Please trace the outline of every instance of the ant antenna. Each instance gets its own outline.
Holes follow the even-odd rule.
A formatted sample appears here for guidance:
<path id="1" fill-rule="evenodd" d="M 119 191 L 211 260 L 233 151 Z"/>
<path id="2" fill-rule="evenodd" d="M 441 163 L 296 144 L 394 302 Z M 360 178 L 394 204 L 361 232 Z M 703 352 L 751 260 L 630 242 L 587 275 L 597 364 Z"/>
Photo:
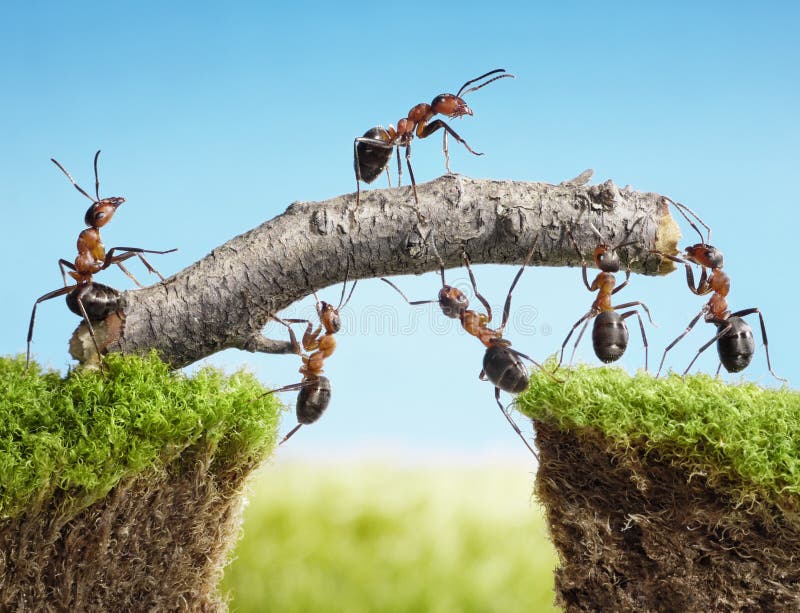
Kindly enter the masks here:
<path id="1" fill-rule="evenodd" d="M 58 161 L 51 157 L 51 161 L 63 172 L 78 191 L 85 196 L 94 203 L 99 202 L 99 196 L 97 201 L 93 198 L 84 190 L 78 185 L 70 174 Z M 96 163 L 96 156 L 95 158 L 95 165 Z"/>
<path id="2" fill-rule="evenodd" d="M 96 188 L 96 193 L 97 201 L 100 202 L 99 193 L 99 186 L 98 163 L 98 158 L 101 151 L 99 149 L 94 156 L 94 168 Z"/>
<path id="3" fill-rule="evenodd" d="M 464 83 L 456 95 L 458 97 L 462 97 L 467 94 L 477 90 L 491 83 L 492 82 L 505 77 L 515 78 L 515 75 L 506 72 L 505 69 L 495 69 L 480 76 Z M 499 72 L 506 73 L 502 75 L 496 76 L 481 84 L 466 90 L 465 89 L 467 86 L 480 80 L 488 76 Z"/>
<path id="4" fill-rule="evenodd" d="M 694 230 L 697 232 L 701 239 L 701 243 L 706 245 L 710 244 L 711 232 L 711 228 L 691 209 L 685 205 L 665 197 L 667 201 L 673 204 Z M 702 234 L 699 229 L 688 216 L 687 212 L 693 216 L 697 222 L 707 230 L 707 236 L 704 241 Z"/>

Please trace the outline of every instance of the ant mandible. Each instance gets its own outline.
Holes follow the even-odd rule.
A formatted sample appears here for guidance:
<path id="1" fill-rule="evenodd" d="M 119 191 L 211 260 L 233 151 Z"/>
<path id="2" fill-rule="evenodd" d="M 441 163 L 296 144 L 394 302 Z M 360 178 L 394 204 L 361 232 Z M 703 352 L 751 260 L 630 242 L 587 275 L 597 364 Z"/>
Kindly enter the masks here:
<path id="1" fill-rule="evenodd" d="M 294 353 L 302 357 L 302 365 L 299 371 L 303 376 L 300 382 L 265 392 L 258 398 L 271 394 L 288 391 L 299 391 L 296 402 L 296 413 L 298 424 L 281 439 L 279 446 L 284 443 L 304 425 L 316 422 L 326 410 L 329 404 L 332 390 L 330 380 L 322 374 L 324 361 L 333 354 L 336 346 L 335 334 L 341 329 L 340 311 L 349 303 L 358 280 L 353 282 L 346 300 L 344 298 L 349 268 L 346 272 L 338 307 L 318 299 L 316 292 L 314 294 L 316 302 L 315 307 L 320 324 L 315 330 L 311 321 L 304 319 L 282 319 L 273 315 L 273 319 L 287 327 Z M 302 347 L 290 325 L 294 323 L 306 323 L 307 327 L 302 339 Z"/>
<path id="2" fill-rule="evenodd" d="M 680 203 L 668 199 L 700 236 L 701 242 L 685 248 L 684 257 L 653 251 L 659 255 L 685 266 L 687 284 L 691 292 L 697 295 L 712 294 L 709 300 L 679 336 L 666 347 L 656 377 L 660 374 L 668 351 L 687 335 L 701 318 L 717 327 L 717 334 L 700 348 L 684 371 L 684 376 L 703 352 L 716 342 L 720 364 L 717 369 L 717 375 L 723 365 L 728 372 L 735 373 L 744 370 L 751 362 L 755 351 L 755 342 L 752 329 L 743 317 L 754 314 L 758 314 L 769 372 L 780 381 L 787 381 L 776 375 L 772 369 L 768 348 L 768 341 L 763 314 L 755 307 L 732 312 L 728 308 L 727 298 L 730 288 L 730 277 L 722 270 L 724 261 L 722 252 L 710 244 L 711 230 L 694 211 Z M 696 284 L 690 262 L 701 267 L 700 279 Z M 706 239 L 689 215 L 707 229 Z"/>
<path id="3" fill-rule="evenodd" d="M 593 253 L 595 265 L 601 271 L 590 285 L 587 274 L 587 263 L 571 231 L 567 232 L 581 260 L 582 266 L 582 276 L 585 287 L 591 292 L 599 292 L 588 312 L 575 322 L 562 344 L 558 367 L 563 361 L 565 347 L 578 325 L 584 323 L 574 344 L 570 360 L 571 365 L 578 345 L 590 321 L 594 319 L 592 334 L 593 348 L 597 357 L 606 364 L 620 359 L 628 346 L 629 334 L 624 320 L 634 315 L 638 318 L 645 352 L 645 371 L 648 367 L 648 344 L 642 318 L 638 310 L 634 309 L 621 314 L 616 310 L 639 306 L 643 308 L 651 324 L 655 325 L 648 308 L 643 302 L 635 301 L 612 306 L 610 297 L 628 285 L 631 273 L 630 267 L 626 268 L 626 278 L 620 285 L 615 287 L 616 283 L 615 273 L 620 270 L 620 261 L 617 250 L 637 241 L 624 242 L 630 234 L 639 220 L 633 224 L 621 244 L 611 247 L 607 244 L 598 230 L 591 223 L 590 226 L 600 240 Z"/>
<path id="4" fill-rule="evenodd" d="M 96 199 L 91 196 L 75 182 L 73 178 L 59 162 L 52 158 L 52 162 L 64 173 L 77 190 L 92 202 L 84 217 L 87 228 L 80 233 L 77 242 L 78 255 L 73 263 L 62 258 L 58 262 L 64 283 L 63 287 L 39 297 L 34 304 L 28 329 L 26 363 L 30 362 L 30 351 L 37 307 L 42 302 L 64 295 L 69 309 L 77 315 L 83 317 L 99 357 L 100 351 L 91 322 L 102 321 L 119 307 L 120 293 L 113 288 L 93 281 L 93 275 L 115 264 L 141 288 L 140 283 L 121 263 L 137 255 L 149 271 L 156 274 L 164 281 L 163 276 L 144 258 L 143 253 L 166 254 L 177 250 L 158 251 L 129 247 L 115 247 L 106 252 L 98 230 L 109 222 L 119 206 L 125 202 L 124 197 L 99 198 L 98 161 L 100 150 L 94 156 Z M 77 283 L 68 285 L 66 268 L 70 270 L 69 275 Z"/>
<path id="5" fill-rule="evenodd" d="M 513 279 L 504 305 L 502 322 L 498 329 L 492 329 L 487 326 L 492 320 L 492 311 L 488 302 L 478 290 L 476 281 L 466 254 L 463 255 L 474 293 L 486 310 L 485 314 L 469 309 L 469 301 L 465 294 L 457 288 L 446 284 L 443 264 L 440 259 L 440 269 L 442 284 L 437 300 L 410 301 L 396 285 L 387 279 L 380 278 L 394 289 L 411 305 L 437 303 L 445 316 L 459 320 L 463 329 L 471 335 L 479 339 L 486 349 L 483 360 L 483 367 L 479 375 L 480 380 L 489 380 L 495 387 L 495 399 L 505 418 L 531 453 L 538 458 L 537 454 L 531 446 L 500 400 L 500 390 L 516 395 L 526 390 L 529 382 L 529 374 L 521 358 L 525 358 L 552 377 L 550 373 L 539 363 L 529 356 L 512 348 L 511 342 L 503 338 L 503 332 L 509 320 L 512 293 L 522 274 L 532 258 L 538 237 L 537 235 L 523 264 Z"/>
<path id="6" fill-rule="evenodd" d="M 444 93 L 436 96 L 430 104 L 424 103 L 417 104 L 408 113 L 406 117 L 399 120 L 396 128 L 390 124 L 387 130 L 380 126 L 372 127 L 360 137 L 354 138 L 354 167 L 357 185 L 356 209 L 360 202 L 360 182 L 371 183 L 387 168 L 393 149 L 397 150 L 398 186 L 402 175 L 400 155 L 400 147 L 405 147 L 405 157 L 415 202 L 418 206 L 418 199 L 415 180 L 411 164 L 411 142 L 415 136 L 421 139 L 429 136 L 440 129 L 444 129 L 443 142 L 446 170 L 450 173 L 447 139 L 448 133 L 474 155 L 484 155 L 475 151 L 446 123 L 439 119 L 431 121 L 438 113 L 449 118 L 456 118 L 466 115 L 472 116 L 473 112 L 463 99 L 465 95 L 481 88 L 498 79 L 515 76 L 502 69 L 495 69 L 467 82 L 459 89 L 457 94 Z M 497 73 L 502 73 L 478 85 L 468 88 L 472 84 Z"/>

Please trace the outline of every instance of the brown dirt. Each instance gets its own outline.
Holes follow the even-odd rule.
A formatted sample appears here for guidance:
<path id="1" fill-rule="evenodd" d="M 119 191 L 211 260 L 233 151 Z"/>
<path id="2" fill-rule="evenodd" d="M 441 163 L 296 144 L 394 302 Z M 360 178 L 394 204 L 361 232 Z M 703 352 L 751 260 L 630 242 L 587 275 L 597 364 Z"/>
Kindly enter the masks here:
<path id="1" fill-rule="evenodd" d="M 217 611 L 226 609 L 226 604 L 216 591 L 224 567 L 241 525 L 242 485 L 252 466 L 217 465 L 212 448 L 203 446 L 186 452 L 161 473 L 141 476 L 118 485 L 105 498 L 67 519 L 60 509 L 65 503 L 52 499 L 42 508 L 30 510 L 26 515 L 0 523 L 0 611 Z"/>
<path id="2" fill-rule="evenodd" d="M 771 503 L 736 504 L 722 487 L 710 488 L 703 475 L 690 475 L 653 455 L 634 448 L 614 451 L 608 440 L 596 432 L 587 430 L 562 431 L 543 422 L 536 422 L 537 440 L 540 451 L 540 466 L 536 483 L 536 495 L 545 506 L 552 539 L 561 560 L 555 575 L 556 603 L 567 611 L 800 611 L 800 517 Z"/>

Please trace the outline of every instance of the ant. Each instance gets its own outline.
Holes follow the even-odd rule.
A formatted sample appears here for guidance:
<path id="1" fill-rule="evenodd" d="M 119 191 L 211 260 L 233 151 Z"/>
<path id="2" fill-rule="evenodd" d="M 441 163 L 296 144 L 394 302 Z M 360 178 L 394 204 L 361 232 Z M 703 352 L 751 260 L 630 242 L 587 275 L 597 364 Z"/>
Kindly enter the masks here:
<path id="1" fill-rule="evenodd" d="M 444 129 L 443 146 L 447 173 L 450 173 L 447 138 L 449 134 L 474 155 L 484 155 L 475 151 L 446 123 L 439 119 L 431 121 L 438 113 L 449 118 L 456 118 L 466 115 L 472 116 L 473 112 L 462 97 L 499 79 L 514 76 L 503 69 L 495 69 L 467 82 L 459 89 L 457 94 L 444 93 L 436 96 L 430 104 L 422 103 L 418 104 L 411 109 L 406 117 L 399 120 L 396 128 L 390 124 L 387 130 L 380 126 L 372 127 L 360 137 L 354 138 L 354 164 L 357 186 L 356 209 L 360 202 L 360 182 L 371 183 L 386 169 L 388 174 L 388 164 L 394 148 L 397 152 L 398 180 L 399 186 L 402 173 L 400 155 L 400 147 L 405 147 L 405 157 L 415 201 L 418 206 L 418 199 L 415 180 L 411 164 L 411 142 L 415 136 L 421 139 L 429 136 L 440 129 Z M 489 76 L 502 73 L 478 85 L 467 87 Z"/>
<path id="2" fill-rule="evenodd" d="M 93 275 L 115 264 L 141 288 L 142 284 L 122 265 L 123 261 L 135 256 L 139 257 L 149 271 L 156 274 L 164 282 L 164 277 L 144 258 L 143 253 L 166 254 L 177 250 L 158 251 L 129 247 L 115 247 L 106 252 L 98 230 L 110 221 L 119 206 L 125 202 L 124 197 L 99 198 L 98 161 L 100 150 L 94 156 L 96 199 L 79 186 L 59 162 L 52 158 L 52 162 L 64 173 L 77 190 L 92 202 L 84 217 L 87 228 L 80 233 L 77 242 L 78 255 L 73 263 L 64 259 L 58 260 L 65 286 L 39 297 L 34 304 L 28 329 L 26 364 L 30 362 L 30 351 L 37 307 L 42 302 L 65 295 L 68 307 L 75 315 L 83 316 L 99 358 L 100 351 L 91 322 L 101 321 L 119 308 L 120 293 L 113 288 L 93 281 Z M 76 283 L 69 286 L 65 269 L 69 269 L 69 275 Z"/>
<path id="3" fill-rule="evenodd" d="M 485 309 L 485 314 L 469 309 L 469 301 L 464 292 L 445 283 L 444 264 L 440 261 L 440 270 L 442 285 L 436 300 L 410 301 L 396 285 L 387 279 L 380 279 L 396 290 L 410 305 L 437 303 L 446 317 L 459 320 L 463 329 L 471 335 L 479 339 L 486 349 L 483 360 L 483 366 L 478 379 L 489 380 L 495 387 L 495 399 L 503 415 L 534 457 L 539 457 L 500 401 L 500 390 L 513 394 L 519 394 L 527 389 L 529 381 L 529 374 L 521 358 L 525 358 L 552 377 L 548 371 L 531 357 L 512 348 L 511 342 L 503 338 L 503 332 L 509 320 L 512 293 L 522 274 L 532 258 L 538 237 L 537 235 L 523 264 L 512 281 L 504 306 L 501 324 L 498 329 L 492 329 L 487 326 L 492 320 L 492 311 L 488 302 L 478 290 L 476 280 L 471 268 L 468 256 L 463 254 L 464 262 L 467 268 L 474 293 Z"/>
<path id="4" fill-rule="evenodd" d="M 302 358 L 302 365 L 299 371 L 303 376 L 300 382 L 265 392 L 259 398 L 271 394 L 288 391 L 299 391 L 296 403 L 296 413 L 298 424 L 284 436 L 279 445 L 283 444 L 303 426 L 316 422 L 326 410 L 329 404 L 332 390 L 330 380 L 322 374 L 324 361 L 333 354 L 336 346 L 335 334 L 341 329 L 341 320 L 339 312 L 349 303 L 358 280 L 353 282 L 346 300 L 344 298 L 349 268 L 346 272 L 338 307 L 320 300 L 314 291 L 315 307 L 320 323 L 315 330 L 311 321 L 304 319 L 282 319 L 274 315 L 273 319 L 287 327 L 294 352 Z M 307 327 L 302 339 L 302 348 L 290 326 L 294 323 L 306 323 Z"/>
<path id="5" fill-rule="evenodd" d="M 742 317 L 758 313 L 769 373 L 780 381 L 787 381 L 774 373 L 771 366 L 766 329 L 763 314 L 755 307 L 732 312 L 728 309 L 727 296 L 730 289 L 730 278 L 723 270 L 723 252 L 710 244 L 711 230 L 694 211 L 680 203 L 668 199 L 699 235 L 701 242 L 685 248 L 684 257 L 654 252 L 675 262 L 685 264 L 687 284 L 691 292 L 697 295 L 712 294 L 709 300 L 690 322 L 685 331 L 666 347 L 656 377 L 660 374 L 668 351 L 687 335 L 701 318 L 717 327 L 717 334 L 700 348 L 682 374 L 686 375 L 701 353 L 716 343 L 720 363 L 717 369 L 717 376 L 723 366 L 730 373 L 740 372 L 751 363 L 755 350 L 755 342 L 751 326 Z M 701 267 L 700 279 L 696 284 L 690 262 Z M 706 238 L 688 215 L 690 215 L 707 230 Z"/>
<path id="6" fill-rule="evenodd" d="M 593 253 L 595 266 L 601 271 L 590 285 L 587 274 L 587 263 L 572 233 L 566 230 L 581 260 L 583 282 L 589 292 L 599 292 L 589 311 L 574 324 L 562 345 L 558 367 L 562 364 L 565 348 L 571 336 L 580 324 L 584 323 L 574 344 L 570 360 L 571 365 L 577 347 L 590 321 L 594 319 L 592 334 L 593 347 L 597 357 L 604 363 L 611 363 L 621 358 L 627 347 L 629 335 L 625 320 L 635 314 L 638 319 L 645 352 L 645 371 L 648 367 L 648 344 L 642 318 L 638 310 L 634 309 L 621 314 L 617 310 L 631 307 L 640 306 L 646 313 L 650 322 L 654 325 L 649 309 L 643 302 L 635 301 L 613 306 L 610 297 L 628 285 L 631 273 L 630 266 L 626 270 L 625 281 L 615 288 L 616 282 L 615 274 L 620 268 L 620 261 L 617 250 L 625 246 L 636 243 L 637 241 L 624 242 L 639 220 L 636 220 L 621 244 L 609 247 L 598 230 L 591 223 L 590 226 L 600 240 Z"/>

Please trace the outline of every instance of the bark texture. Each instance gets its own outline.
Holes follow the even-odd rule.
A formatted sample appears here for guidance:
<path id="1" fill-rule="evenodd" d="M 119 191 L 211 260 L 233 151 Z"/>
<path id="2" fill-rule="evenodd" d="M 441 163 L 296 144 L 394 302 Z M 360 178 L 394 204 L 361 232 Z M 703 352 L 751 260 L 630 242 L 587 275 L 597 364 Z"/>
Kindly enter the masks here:
<path id="1" fill-rule="evenodd" d="M 107 350 L 141 354 L 155 348 L 173 367 L 183 366 L 228 347 L 274 353 L 289 353 L 289 342 L 265 339 L 261 333 L 270 316 L 316 290 L 345 280 L 424 272 L 438 269 L 440 257 L 446 268 L 461 266 L 464 252 L 475 263 L 521 264 L 538 234 L 533 264 L 554 266 L 575 265 L 580 261 L 565 229 L 571 229 L 588 261 L 599 240 L 590 225 L 597 227 L 611 246 L 627 240 L 637 241 L 621 254 L 636 273 L 659 274 L 673 269 L 650 250 L 674 253 L 679 233 L 664 196 L 618 188 L 612 181 L 589 186 L 590 170 L 575 179 L 558 184 L 479 180 L 451 174 L 418 186 L 420 205 L 416 209 L 410 187 L 365 191 L 357 210 L 353 193 L 322 202 L 294 203 L 281 215 L 213 250 L 208 256 L 156 286 L 123 293 L 121 312 L 97 327 Z M 78 361 L 92 360 L 95 351 L 86 333 L 79 330 L 70 350 Z"/>
<path id="2" fill-rule="evenodd" d="M 555 574 L 556 602 L 566 611 L 687 611 L 800 611 L 800 524 L 792 505 L 736 504 L 722 487 L 711 488 L 700 474 L 691 475 L 634 446 L 621 452 L 599 433 L 588 429 L 567 431 L 537 420 L 535 425 L 540 461 L 535 490 L 545 508 L 553 542 L 559 553 L 560 565 Z"/>

